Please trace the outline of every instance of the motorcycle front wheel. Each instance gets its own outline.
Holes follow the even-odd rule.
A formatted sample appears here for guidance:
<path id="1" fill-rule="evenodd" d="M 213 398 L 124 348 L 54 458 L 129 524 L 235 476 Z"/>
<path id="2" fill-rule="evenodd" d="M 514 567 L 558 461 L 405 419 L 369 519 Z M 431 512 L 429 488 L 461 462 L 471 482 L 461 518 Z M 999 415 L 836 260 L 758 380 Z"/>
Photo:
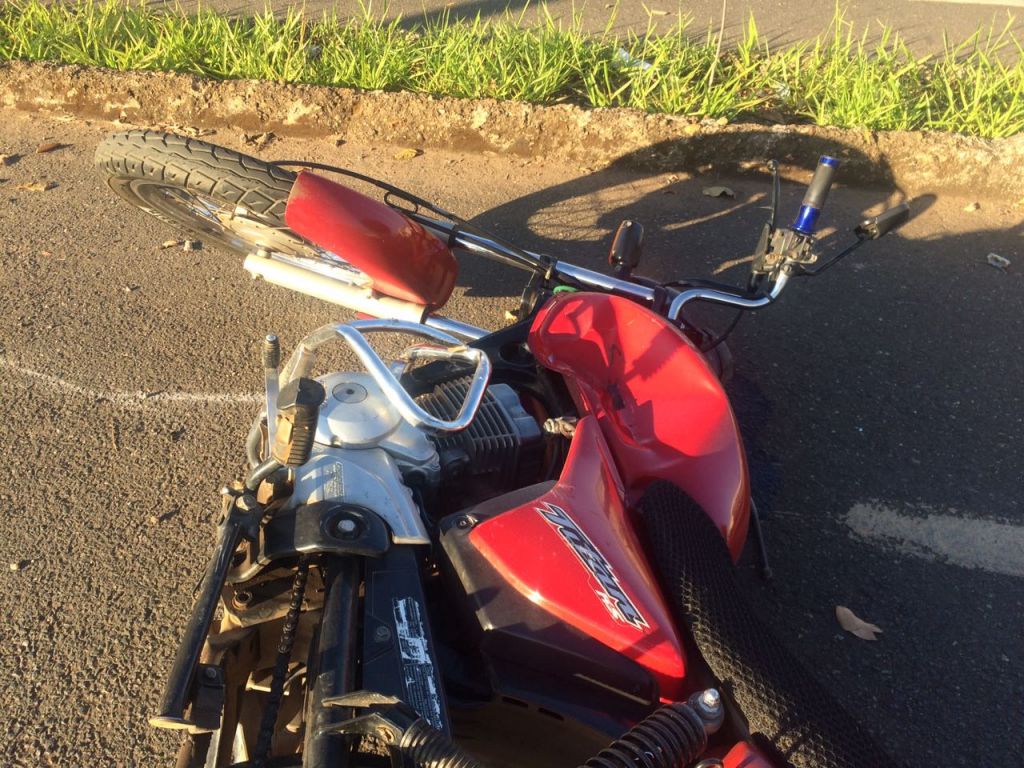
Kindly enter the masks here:
<path id="1" fill-rule="evenodd" d="M 107 183 L 114 192 L 127 201 L 178 229 L 182 228 L 206 244 L 221 246 L 244 255 L 263 250 L 289 256 L 334 262 L 336 257 L 321 250 L 290 230 L 285 223 L 285 209 L 289 193 L 296 177 L 292 172 L 235 151 L 198 140 L 156 131 L 134 130 L 113 135 L 101 142 L 96 151 L 95 163 L 107 176 Z"/>

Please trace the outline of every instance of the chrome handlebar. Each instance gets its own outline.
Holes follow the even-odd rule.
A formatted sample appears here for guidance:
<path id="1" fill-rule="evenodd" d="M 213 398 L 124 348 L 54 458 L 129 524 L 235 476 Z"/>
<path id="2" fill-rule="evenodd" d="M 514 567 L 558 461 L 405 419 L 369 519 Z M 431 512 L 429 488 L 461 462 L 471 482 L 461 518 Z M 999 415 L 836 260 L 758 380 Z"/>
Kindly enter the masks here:
<path id="1" fill-rule="evenodd" d="M 410 216 L 454 247 L 485 256 L 496 257 L 508 263 L 523 264 L 523 257 L 533 257 L 538 268 L 545 263 L 552 276 L 583 287 L 621 296 L 653 306 L 657 297 L 656 291 L 651 287 L 561 261 L 546 261 L 541 255 L 528 251 L 517 251 L 493 239 L 481 234 L 466 231 L 453 224 L 434 219 L 421 214 L 414 214 Z M 696 287 L 682 290 L 673 297 L 665 314 L 670 321 L 681 322 L 683 306 L 692 301 L 702 300 L 743 309 L 755 309 L 766 306 L 775 300 L 787 284 L 790 275 L 781 268 L 766 293 L 753 296 L 716 289 Z M 429 318 L 428 323 L 448 322 L 440 318 Z"/>

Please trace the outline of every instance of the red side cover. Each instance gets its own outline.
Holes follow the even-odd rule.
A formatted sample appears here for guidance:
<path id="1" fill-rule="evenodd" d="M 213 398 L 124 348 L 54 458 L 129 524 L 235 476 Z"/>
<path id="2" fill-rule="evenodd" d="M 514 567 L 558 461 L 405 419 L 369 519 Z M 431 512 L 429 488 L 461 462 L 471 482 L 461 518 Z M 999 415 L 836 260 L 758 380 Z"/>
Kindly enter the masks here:
<path id="1" fill-rule="evenodd" d="M 739 742 L 726 754 L 722 762 L 723 768 L 773 768 L 772 764 L 755 748 L 751 745 L 745 742 Z"/>
<path id="2" fill-rule="evenodd" d="M 679 637 L 627 515 L 622 486 L 595 418 L 586 416 L 579 421 L 561 478 L 545 495 L 525 505 L 503 513 L 476 526 L 468 538 L 512 586 L 556 618 L 580 630 L 649 669 L 658 682 L 661 696 L 672 700 L 683 697 L 684 662 Z"/>
<path id="3" fill-rule="evenodd" d="M 668 479 L 683 488 L 719 526 L 734 558 L 738 558 L 746 535 L 749 511 L 749 485 L 744 451 L 733 412 L 716 376 L 683 333 L 660 316 L 627 299 L 596 293 L 561 293 L 541 309 L 530 332 L 529 346 L 540 363 L 567 376 L 577 388 L 582 407 L 596 416 L 633 502 L 651 480 Z"/>
<path id="4" fill-rule="evenodd" d="M 447 246 L 421 226 L 384 204 L 325 178 L 304 171 L 299 173 L 290 194 L 285 213 L 286 224 L 299 235 L 346 260 L 371 278 L 374 290 L 382 294 L 435 308 L 442 306 L 449 298 L 455 285 L 458 268 L 456 260 Z"/>

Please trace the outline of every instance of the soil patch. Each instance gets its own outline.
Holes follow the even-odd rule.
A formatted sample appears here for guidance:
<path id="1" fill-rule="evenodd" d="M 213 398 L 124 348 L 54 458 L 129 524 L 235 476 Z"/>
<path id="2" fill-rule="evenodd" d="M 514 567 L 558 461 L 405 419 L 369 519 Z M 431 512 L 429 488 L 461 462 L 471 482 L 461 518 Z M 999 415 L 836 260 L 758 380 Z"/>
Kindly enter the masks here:
<path id="1" fill-rule="evenodd" d="M 355 142 L 499 152 L 524 157 L 545 157 L 599 167 L 615 164 L 661 171 L 761 172 L 769 157 L 779 160 L 787 176 L 800 179 L 824 152 L 844 159 L 843 181 L 900 187 L 907 195 L 951 191 L 1015 202 L 1024 196 L 1024 179 L 1017 171 L 1024 156 L 1024 138 L 988 140 L 943 133 L 863 131 L 801 125 L 703 124 L 685 118 L 621 109 L 585 109 L 571 105 L 546 106 L 491 100 L 460 100 L 409 93 L 361 92 L 349 89 L 252 81 L 217 81 L 169 73 L 119 72 L 94 68 L 44 63 L 9 62 L 0 66 L 0 105 L 16 109 L 119 121 L 135 125 L 170 125 L 272 132 L 281 136 L 335 136 Z"/>

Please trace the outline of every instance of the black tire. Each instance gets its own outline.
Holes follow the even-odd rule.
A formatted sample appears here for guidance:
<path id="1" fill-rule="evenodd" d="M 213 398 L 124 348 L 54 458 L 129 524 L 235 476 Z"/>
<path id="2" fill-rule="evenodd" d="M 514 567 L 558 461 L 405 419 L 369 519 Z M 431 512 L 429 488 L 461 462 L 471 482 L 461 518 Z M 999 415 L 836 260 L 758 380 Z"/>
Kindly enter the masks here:
<path id="1" fill-rule="evenodd" d="M 260 249 L 309 258 L 324 258 L 324 253 L 288 229 L 284 218 L 286 203 L 296 174 L 255 158 L 198 140 L 156 131 L 134 130 L 111 136 L 99 144 L 95 156 L 96 165 L 108 175 L 107 183 L 120 197 L 178 229 L 184 229 L 206 243 L 219 245 L 245 255 Z"/>
<path id="2" fill-rule="evenodd" d="M 891 758 L 869 732 L 830 694 L 761 620 L 737 582 L 731 556 L 718 529 L 707 514 L 681 489 L 667 481 L 656 481 L 649 486 L 640 504 L 650 552 L 676 619 L 691 633 L 699 652 L 729 698 L 736 703 L 745 716 L 752 736 L 794 768 L 891 768 L 903 764 Z"/>

